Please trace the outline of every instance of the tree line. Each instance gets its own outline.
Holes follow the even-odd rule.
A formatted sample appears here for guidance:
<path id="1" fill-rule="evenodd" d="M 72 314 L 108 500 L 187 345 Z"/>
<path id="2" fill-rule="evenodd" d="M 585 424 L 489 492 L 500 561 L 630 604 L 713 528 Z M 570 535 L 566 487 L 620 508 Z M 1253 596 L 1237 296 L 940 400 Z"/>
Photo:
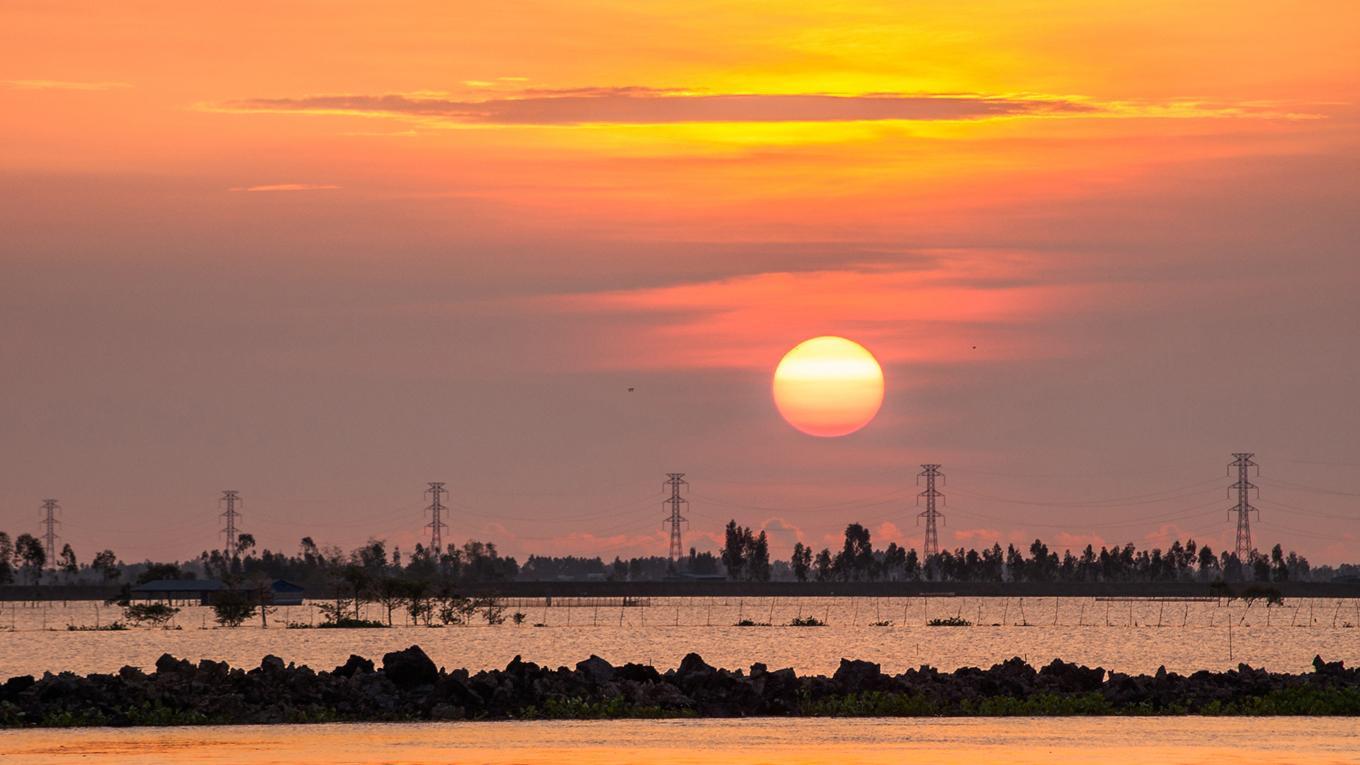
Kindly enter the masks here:
<path id="1" fill-rule="evenodd" d="M 882 550 L 874 550 L 869 529 L 856 522 L 846 526 L 842 547 L 833 553 L 829 547 L 815 553 L 800 542 L 795 544 L 787 567 L 796 581 L 858 581 L 1061 582 L 1274 581 L 1328 581 L 1337 574 L 1331 567 L 1313 568 L 1305 557 L 1276 545 L 1267 553 L 1253 551 L 1245 562 L 1229 550 L 1217 554 L 1207 545 L 1200 545 L 1194 540 L 1174 541 L 1166 548 L 1138 549 L 1133 543 L 1096 550 L 1091 544 L 1076 553 L 1066 549 L 1061 555 L 1037 538 L 1029 547 L 1029 556 L 1011 544 L 1003 550 L 998 542 L 987 548 L 945 550 L 922 559 L 915 549 L 902 548 L 892 541 Z M 762 547 L 749 547 L 749 532 L 731 522 L 722 558 L 729 579 L 759 579 L 768 566 Z M 1342 573 L 1355 573 L 1356 566 L 1342 565 Z"/>
<path id="2" fill-rule="evenodd" d="M 858 523 L 847 524 L 840 549 L 815 549 L 798 541 L 787 560 L 772 560 L 768 535 L 730 520 L 725 529 L 724 542 L 718 554 L 692 549 L 675 562 L 664 556 L 614 557 L 610 562 L 601 557 L 530 555 L 522 566 L 514 557 L 501 555 L 494 543 L 472 540 L 437 551 L 418 544 L 407 554 L 377 538 L 347 552 L 336 546 L 318 546 L 311 537 L 303 537 L 295 554 L 258 549 L 253 535 L 241 533 L 234 549 L 204 551 L 191 561 L 123 563 L 107 548 L 82 564 L 68 543 L 51 562 L 40 539 L 28 533 L 14 538 L 0 531 L 0 584 L 27 583 L 139 584 L 156 579 L 213 578 L 229 582 L 287 579 L 313 592 L 365 593 L 387 578 L 423 582 L 448 590 L 472 582 L 581 580 L 636 581 L 717 577 L 746 581 L 955 581 L 990 582 L 1323 581 L 1360 575 L 1360 565 L 1312 566 L 1305 557 L 1276 545 L 1268 552 L 1253 552 L 1245 562 L 1229 551 L 1217 552 L 1192 540 L 1174 542 L 1166 548 L 1140 549 L 1133 544 L 1058 552 L 1037 538 L 1025 551 L 1011 545 L 949 550 L 927 557 L 893 542 L 876 550 L 868 528 Z"/>

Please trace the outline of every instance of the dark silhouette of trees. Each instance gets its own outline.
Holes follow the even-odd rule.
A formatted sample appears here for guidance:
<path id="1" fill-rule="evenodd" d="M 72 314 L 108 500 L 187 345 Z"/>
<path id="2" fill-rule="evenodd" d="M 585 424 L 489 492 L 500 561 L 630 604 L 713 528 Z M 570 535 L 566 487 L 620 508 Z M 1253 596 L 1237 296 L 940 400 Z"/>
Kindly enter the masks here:
<path id="1" fill-rule="evenodd" d="M 37 538 L 30 534 L 24 532 L 14 542 L 14 558 L 28 576 L 31 584 L 36 584 L 40 582 L 44 567 L 47 562 L 47 556 L 42 544 Z"/>
<path id="2" fill-rule="evenodd" d="M 79 567 L 75 553 L 68 542 L 63 547 L 58 558 L 57 568 L 65 574 L 69 576 L 75 576 L 79 571 Z"/>
<path id="3" fill-rule="evenodd" d="M 15 550 L 13 543 L 9 535 L 4 532 L 0 532 L 0 584 L 8 584 L 12 582 L 14 578 L 14 565 L 13 563 Z"/>
<path id="4" fill-rule="evenodd" d="M 801 542 L 797 542 L 793 549 L 790 562 L 792 572 L 798 582 L 803 582 L 807 581 L 812 565 L 812 552 L 810 548 L 804 546 Z"/>

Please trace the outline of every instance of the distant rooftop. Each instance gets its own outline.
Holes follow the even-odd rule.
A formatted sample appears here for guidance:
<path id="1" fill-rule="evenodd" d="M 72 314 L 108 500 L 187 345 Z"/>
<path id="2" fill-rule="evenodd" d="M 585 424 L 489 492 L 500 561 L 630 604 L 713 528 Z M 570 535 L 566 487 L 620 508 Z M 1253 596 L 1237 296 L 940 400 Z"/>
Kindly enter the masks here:
<path id="1" fill-rule="evenodd" d="M 198 580 L 194 579 L 164 579 L 155 580 L 132 587 L 132 592 L 198 592 L 217 591 L 223 589 L 224 585 L 221 581 L 213 579 Z"/>

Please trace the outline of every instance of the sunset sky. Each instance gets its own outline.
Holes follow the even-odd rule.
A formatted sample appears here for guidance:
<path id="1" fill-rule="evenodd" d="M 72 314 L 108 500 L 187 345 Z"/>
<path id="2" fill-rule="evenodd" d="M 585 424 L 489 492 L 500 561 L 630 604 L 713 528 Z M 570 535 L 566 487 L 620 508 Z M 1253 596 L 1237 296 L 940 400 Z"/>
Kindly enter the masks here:
<path id="1" fill-rule="evenodd" d="M 714 550 L 728 518 L 769 531 L 780 559 L 797 539 L 822 548 L 853 520 L 872 527 L 875 542 L 920 545 L 914 481 L 920 462 L 941 463 L 948 478 L 942 545 L 1167 543 L 1176 536 L 1231 547 L 1225 467 L 1234 451 L 1255 451 L 1261 468 L 1257 547 L 1281 543 L 1321 563 L 1360 559 L 1360 253 L 1360 6 L 1351 1 L 778 3 L 630 2 L 151 3 L 8 2 L 0 14 L 0 530 L 36 532 L 43 497 L 63 502 L 62 533 L 83 560 L 107 546 L 127 560 L 188 557 L 220 543 L 217 496 L 236 488 L 246 500 L 241 527 L 267 548 L 294 551 L 301 536 L 350 547 L 374 535 L 408 550 L 422 538 L 424 482 L 445 480 L 452 498 L 449 538 L 493 540 L 509 553 L 666 554 L 660 486 L 668 471 L 685 471 L 691 486 L 687 543 Z M 771 374 L 785 351 L 818 334 L 862 342 L 882 363 L 887 385 L 879 417 L 851 436 L 814 439 L 783 422 L 770 397 Z"/>

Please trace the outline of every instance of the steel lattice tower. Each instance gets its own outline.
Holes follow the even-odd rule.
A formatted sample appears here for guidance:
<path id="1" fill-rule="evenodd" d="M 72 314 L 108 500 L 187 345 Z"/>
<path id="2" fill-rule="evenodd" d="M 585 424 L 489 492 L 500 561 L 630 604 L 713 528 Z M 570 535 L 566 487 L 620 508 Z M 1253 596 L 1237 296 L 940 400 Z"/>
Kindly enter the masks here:
<path id="1" fill-rule="evenodd" d="M 921 464 L 922 470 L 917 477 L 917 485 L 921 484 L 921 479 L 925 478 L 925 489 L 918 494 L 917 502 L 918 506 L 923 497 L 925 501 L 925 509 L 917 515 L 917 522 L 919 526 L 921 517 L 925 519 L 925 532 L 923 550 L 923 558 L 927 559 L 939 553 L 937 520 L 945 515 L 937 509 L 937 500 L 944 500 L 944 494 L 936 489 L 936 478 L 944 479 L 944 474 L 940 472 L 940 464 Z"/>
<path id="2" fill-rule="evenodd" d="M 431 520 L 426 526 L 430 531 L 430 548 L 433 555 L 439 555 L 442 550 L 442 532 L 449 527 L 443 520 L 443 499 L 448 493 L 443 482 L 429 482 L 428 487 L 425 494 L 431 497 L 431 503 L 426 509 L 431 513 Z"/>
<path id="3" fill-rule="evenodd" d="M 681 506 L 687 504 L 687 500 L 681 496 L 681 488 L 689 486 L 684 479 L 684 473 L 668 473 L 668 478 L 662 485 L 669 488 L 671 493 L 669 498 L 663 501 L 663 505 L 669 506 L 670 515 L 663 522 L 663 527 L 669 523 L 670 529 L 670 545 L 669 556 L 671 561 L 678 561 L 683 555 L 683 548 L 681 528 L 682 524 L 688 525 L 688 520 L 682 516 L 680 512 Z"/>
<path id="4" fill-rule="evenodd" d="M 57 499 L 43 499 L 42 508 L 44 515 L 42 522 L 44 529 L 44 542 L 46 550 L 47 564 L 49 568 L 55 568 L 57 556 L 56 542 L 57 538 L 56 527 L 60 522 L 55 516 L 60 507 Z"/>
<path id="5" fill-rule="evenodd" d="M 1255 512 L 1259 519 L 1259 510 L 1250 504 L 1250 492 L 1259 490 L 1249 479 L 1251 470 L 1255 469 L 1259 476 L 1259 466 L 1253 461 L 1254 453 L 1233 453 L 1235 460 L 1228 465 L 1230 477 L 1235 467 L 1237 472 L 1237 481 L 1228 488 L 1231 493 L 1234 489 L 1237 493 L 1237 505 L 1229 509 L 1229 513 L 1236 512 L 1237 516 L 1236 541 L 1236 554 L 1239 561 L 1246 564 L 1254 548 L 1252 543 L 1250 527 L 1250 515 Z"/>
<path id="6" fill-rule="evenodd" d="M 237 521 L 241 515 L 237 508 L 238 504 L 243 505 L 243 501 L 236 490 L 224 490 L 218 506 L 225 504 L 225 511 L 219 515 L 224 519 L 225 526 L 223 530 L 226 540 L 225 551 L 228 557 L 235 555 L 237 550 L 238 536 Z"/>

